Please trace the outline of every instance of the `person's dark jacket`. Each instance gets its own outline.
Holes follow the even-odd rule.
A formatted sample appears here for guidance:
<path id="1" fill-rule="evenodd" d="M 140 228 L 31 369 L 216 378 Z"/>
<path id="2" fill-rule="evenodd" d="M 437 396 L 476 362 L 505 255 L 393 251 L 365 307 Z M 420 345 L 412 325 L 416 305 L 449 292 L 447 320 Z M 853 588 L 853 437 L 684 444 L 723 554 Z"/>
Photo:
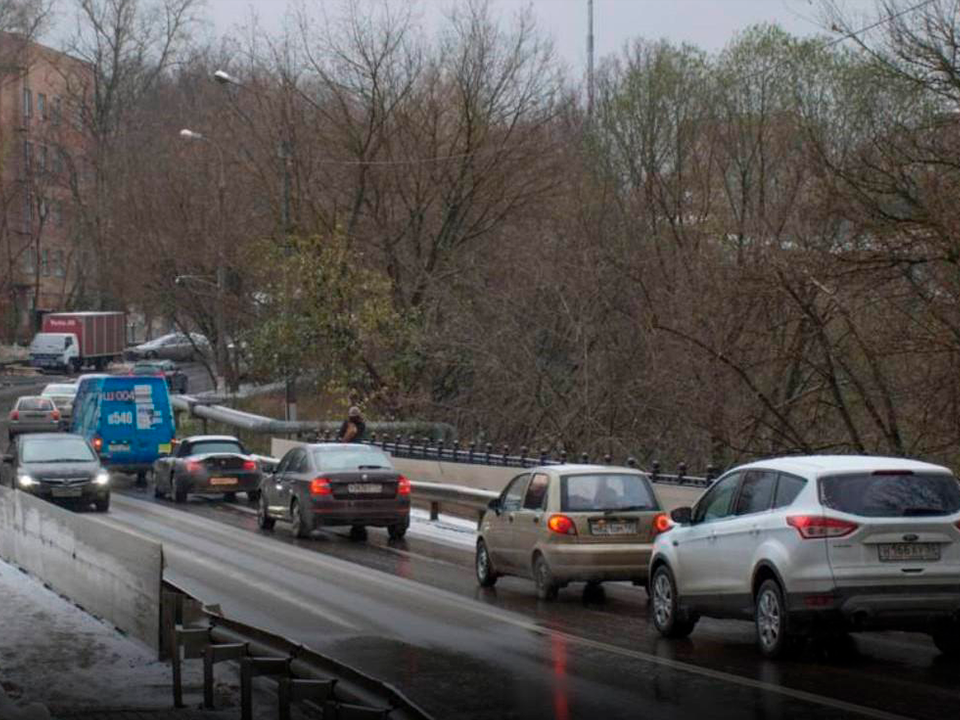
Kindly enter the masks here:
<path id="1" fill-rule="evenodd" d="M 338 433 L 338 439 L 343 442 L 355 442 L 359 443 L 363 440 L 365 433 L 365 423 L 362 418 L 349 418 L 342 423 Z M 356 426 L 356 432 L 351 436 L 349 440 L 345 439 L 348 435 L 351 423 Z"/>

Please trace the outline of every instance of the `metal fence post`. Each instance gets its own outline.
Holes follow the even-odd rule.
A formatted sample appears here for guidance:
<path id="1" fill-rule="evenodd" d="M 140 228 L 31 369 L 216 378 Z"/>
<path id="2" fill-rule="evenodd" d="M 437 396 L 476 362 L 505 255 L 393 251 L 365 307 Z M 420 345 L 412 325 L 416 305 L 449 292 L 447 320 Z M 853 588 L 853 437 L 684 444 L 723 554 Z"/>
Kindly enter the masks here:
<path id="1" fill-rule="evenodd" d="M 651 479 L 656 483 L 659 476 L 660 470 L 660 464 L 658 460 L 653 460 L 651 464 Z"/>
<path id="2" fill-rule="evenodd" d="M 680 462 L 678 466 L 678 484 L 680 485 L 684 484 L 686 472 L 687 468 L 685 463 Z"/>

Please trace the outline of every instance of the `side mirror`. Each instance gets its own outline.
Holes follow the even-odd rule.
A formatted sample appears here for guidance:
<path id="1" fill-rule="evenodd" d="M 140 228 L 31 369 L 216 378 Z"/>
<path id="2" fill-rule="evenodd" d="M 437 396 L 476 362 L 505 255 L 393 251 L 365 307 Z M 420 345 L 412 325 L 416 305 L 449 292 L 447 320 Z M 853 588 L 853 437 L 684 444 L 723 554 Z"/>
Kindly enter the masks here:
<path id="1" fill-rule="evenodd" d="M 501 510 L 500 503 L 500 498 L 495 498 L 490 500 L 488 504 L 488 509 L 494 511 L 498 516 Z"/>
<path id="2" fill-rule="evenodd" d="M 689 525 L 692 521 L 692 511 L 691 507 L 686 506 L 682 507 L 679 507 L 671 511 L 670 516 L 675 523 L 683 525 Z"/>
<path id="3" fill-rule="evenodd" d="M 14 458 L 14 456 L 10 454 L 6 454 L 2 456 L 2 462 L 5 464 L 13 464 Z"/>

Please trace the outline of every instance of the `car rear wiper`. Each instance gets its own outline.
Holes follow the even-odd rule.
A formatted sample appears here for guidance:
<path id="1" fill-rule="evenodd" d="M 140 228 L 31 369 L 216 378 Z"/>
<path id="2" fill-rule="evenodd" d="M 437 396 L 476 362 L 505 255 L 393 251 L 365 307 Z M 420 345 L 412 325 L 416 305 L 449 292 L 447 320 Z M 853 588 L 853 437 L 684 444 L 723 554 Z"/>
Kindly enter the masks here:
<path id="1" fill-rule="evenodd" d="M 942 508 L 926 507 L 913 507 L 911 508 L 905 508 L 902 513 L 903 518 L 904 517 L 929 516 L 942 515 L 948 514 Z"/>
<path id="2" fill-rule="evenodd" d="M 647 505 L 634 505 L 630 506 L 627 506 L 603 510 L 605 515 L 621 512 L 642 511 L 651 510 L 655 509 Z"/>
<path id="3" fill-rule="evenodd" d="M 357 468 L 361 470 L 366 469 L 391 469 L 390 467 L 381 465 L 358 465 Z"/>

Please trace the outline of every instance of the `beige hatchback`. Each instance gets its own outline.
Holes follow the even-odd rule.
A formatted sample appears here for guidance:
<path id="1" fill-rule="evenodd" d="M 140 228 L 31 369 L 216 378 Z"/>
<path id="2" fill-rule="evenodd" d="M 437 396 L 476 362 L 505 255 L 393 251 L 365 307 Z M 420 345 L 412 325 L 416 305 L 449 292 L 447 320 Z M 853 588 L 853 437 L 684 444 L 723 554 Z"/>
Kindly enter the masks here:
<path id="1" fill-rule="evenodd" d="M 514 477 L 497 499 L 491 501 L 481 520 L 476 550 L 476 576 L 481 587 L 492 587 L 501 575 L 533 577 L 540 599 L 552 599 L 565 584 L 579 581 L 595 585 L 605 581 L 630 581 L 646 587 L 652 544 L 656 536 L 670 527 L 670 520 L 662 510 L 648 477 L 636 469 L 591 465 L 557 465 L 532 468 Z"/>

